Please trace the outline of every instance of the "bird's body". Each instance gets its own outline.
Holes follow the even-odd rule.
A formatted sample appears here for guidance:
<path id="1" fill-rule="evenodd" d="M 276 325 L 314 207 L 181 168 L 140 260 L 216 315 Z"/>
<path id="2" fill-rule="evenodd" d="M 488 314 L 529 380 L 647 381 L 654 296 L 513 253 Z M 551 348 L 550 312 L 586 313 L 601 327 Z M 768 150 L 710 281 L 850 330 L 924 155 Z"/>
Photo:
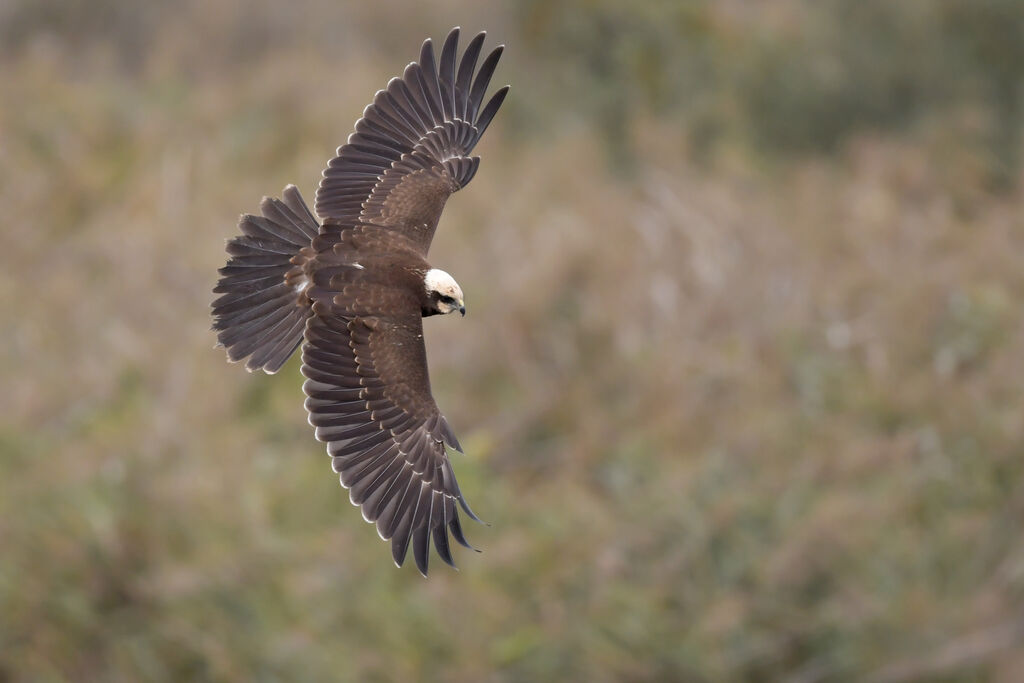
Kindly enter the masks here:
<path id="1" fill-rule="evenodd" d="M 382 236 L 376 227 L 358 225 L 329 235 L 316 237 L 308 256 L 303 254 L 303 275 L 311 285 L 306 294 L 313 303 L 320 301 L 326 306 L 340 308 L 346 315 L 378 315 L 415 306 L 421 308 L 426 305 L 425 275 L 431 268 L 427 261 L 412 250 L 407 240 L 399 235 Z"/>
<path id="2" fill-rule="evenodd" d="M 457 65 L 458 28 L 449 33 L 436 66 L 430 40 L 424 43 L 420 58 L 376 95 L 353 134 L 327 167 L 316 198 L 317 221 L 294 186 L 287 186 L 281 199 L 264 198 L 260 216 L 244 215 L 239 224 L 243 234 L 227 242 L 230 258 L 214 291 L 222 295 L 213 303 L 214 327 L 231 360 L 247 360 L 247 369 L 276 372 L 301 344 L 307 409 L 318 439 L 325 441 L 334 467 L 351 498 L 384 539 L 391 539 L 394 561 L 401 565 L 411 544 L 418 569 L 426 575 L 430 539 L 443 560 L 452 565 L 448 534 L 467 547 L 457 507 L 475 519 L 458 488 L 445 447 L 462 450 L 431 395 L 421 318 L 465 310 L 462 290 L 450 275 L 427 262 L 427 252 L 447 197 L 471 181 L 480 159 L 468 156 L 503 100 L 508 87 L 501 89 L 481 108 L 482 100 L 502 48 L 492 51 L 474 77 L 484 33 L 474 37 Z"/>

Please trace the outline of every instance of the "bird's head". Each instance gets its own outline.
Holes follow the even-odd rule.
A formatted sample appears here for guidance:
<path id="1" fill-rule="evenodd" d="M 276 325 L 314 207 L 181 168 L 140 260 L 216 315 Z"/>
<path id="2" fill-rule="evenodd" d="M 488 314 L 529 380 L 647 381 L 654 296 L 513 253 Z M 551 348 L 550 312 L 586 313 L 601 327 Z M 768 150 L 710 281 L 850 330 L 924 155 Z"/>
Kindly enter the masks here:
<path id="1" fill-rule="evenodd" d="M 463 292 L 458 284 L 451 275 L 442 270 L 434 268 L 426 272 L 424 283 L 428 300 L 426 313 L 431 314 L 447 314 L 459 311 L 464 317 L 465 311 Z"/>

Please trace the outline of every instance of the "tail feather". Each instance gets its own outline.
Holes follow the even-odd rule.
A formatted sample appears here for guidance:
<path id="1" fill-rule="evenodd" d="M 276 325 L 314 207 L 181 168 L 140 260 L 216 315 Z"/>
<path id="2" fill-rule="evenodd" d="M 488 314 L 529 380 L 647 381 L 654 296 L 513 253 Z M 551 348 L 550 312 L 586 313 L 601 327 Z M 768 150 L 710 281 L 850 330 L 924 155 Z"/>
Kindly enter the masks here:
<path id="1" fill-rule="evenodd" d="M 305 290 L 306 281 L 302 268 L 301 250 L 309 246 L 319 230 L 318 224 L 296 188 L 290 185 L 282 193 L 282 199 L 266 198 L 261 202 L 262 216 L 243 215 L 238 223 L 242 234 L 228 241 L 226 249 L 230 257 L 225 267 L 219 270 L 221 277 L 213 292 L 220 295 L 213 303 L 213 328 L 217 333 L 219 345 L 226 348 L 229 359 L 234 362 L 248 358 L 246 368 L 251 371 L 259 369 L 271 374 L 280 369 L 301 342 L 306 321 L 312 311 Z"/>

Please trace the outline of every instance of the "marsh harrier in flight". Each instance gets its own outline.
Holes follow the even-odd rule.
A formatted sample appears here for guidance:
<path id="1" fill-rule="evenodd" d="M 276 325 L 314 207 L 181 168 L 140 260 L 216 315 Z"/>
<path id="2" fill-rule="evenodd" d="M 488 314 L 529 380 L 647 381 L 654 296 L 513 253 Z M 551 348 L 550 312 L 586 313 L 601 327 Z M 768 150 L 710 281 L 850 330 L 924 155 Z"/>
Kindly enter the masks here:
<path id="1" fill-rule="evenodd" d="M 444 205 L 451 194 L 468 185 L 478 169 L 479 157 L 469 156 L 505 98 L 507 85 L 485 102 L 485 94 L 503 48 L 494 48 L 476 70 L 485 34 L 475 36 L 458 60 L 458 27 L 449 33 L 436 60 L 431 40 L 424 42 L 418 59 L 378 92 L 323 173 L 312 213 L 294 186 L 285 187 L 281 198 L 263 198 L 260 215 L 242 215 L 239 235 L 227 242 L 228 259 L 214 292 L 221 295 L 212 304 L 215 331 L 231 362 L 245 360 L 248 369 L 275 373 L 300 345 L 308 418 L 332 459 L 333 468 L 368 522 L 374 523 L 381 538 L 391 541 L 394 562 L 401 567 L 410 545 L 418 569 L 426 576 L 431 539 L 440 558 L 454 567 L 448 535 L 467 548 L 458 510 L 477 520 L 460 491 L 446 449 L 462 449 L 431 393 L 423 334 L 422 317 L 465 311 L 463 292 L 451 275 L 430 265 L 427 254 Z"/>

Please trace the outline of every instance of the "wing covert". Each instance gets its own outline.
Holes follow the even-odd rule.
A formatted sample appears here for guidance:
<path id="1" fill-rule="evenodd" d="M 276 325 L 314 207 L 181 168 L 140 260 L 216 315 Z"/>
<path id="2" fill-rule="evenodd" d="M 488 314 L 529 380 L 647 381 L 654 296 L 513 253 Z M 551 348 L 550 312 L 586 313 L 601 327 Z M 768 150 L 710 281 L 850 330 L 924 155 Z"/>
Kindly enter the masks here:
<path id="1" fill-rule="evenodd" d="M 509 87 L 503 87 L 481 108 L 484 96 L 504 46 L 498 46 L 484 60 L 478 73 L 475 69 L 485 35 L 483 31 L 472 39 L 457 64 L 458 27 L 451 31 L 443 44 L 439 64 L 435 61 L 432 41 L 424 41 L 419 60 L 408 65 L 401 77 L 393 78 L 366 108 L 353 133 L 326 167 L 317 193 L 315 207 L 324 222 L 323 231 L 363 222 L 398 231 L 410 238 L 425 257 L 447 198 L 470 182 L 479 167 L 479 157 L 469 156 L 505 98 Z"/>

